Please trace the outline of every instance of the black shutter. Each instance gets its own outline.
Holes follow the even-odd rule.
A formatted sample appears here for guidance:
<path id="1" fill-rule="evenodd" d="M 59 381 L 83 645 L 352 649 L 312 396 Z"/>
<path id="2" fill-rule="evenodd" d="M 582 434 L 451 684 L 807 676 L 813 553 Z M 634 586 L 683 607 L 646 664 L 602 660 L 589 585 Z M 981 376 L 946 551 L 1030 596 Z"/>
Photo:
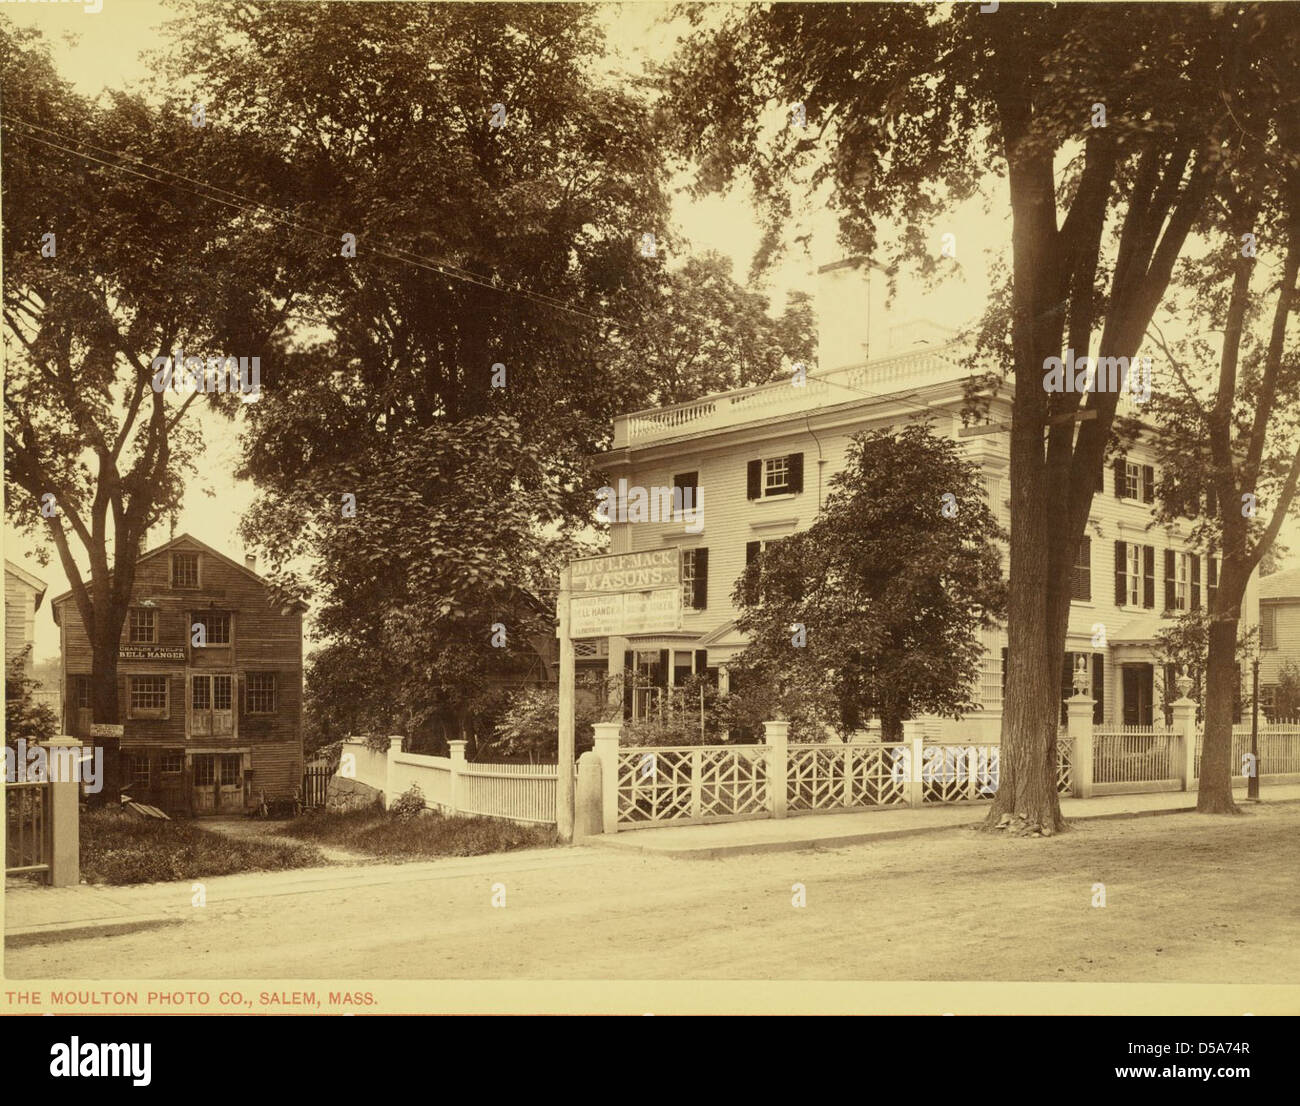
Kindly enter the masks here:
<path id="1" fill-rule="evenodd" d="M 1143 502 L 1149 503 L 1153 503 L 1155 499 L 1155 490 L 1154 486 L 1155 482 L 1153 466 L 1145 465 L 1142 468 L 1142 484 L 1143 482 L 1142 494 Z"/>
<path id="2" fill-rule="evenodd" d="M 745 563 L 747 567 L 760 555 L 761 549 L 761 541 L 751 541 L 746 543 Z"/>
<path id="3" fill-rule="evenodd" d="M 1201 584 L 1200 557 L 1192 553 L 1190 557 L 1190 609 L 1199 610 L 1201 606 Z"/>
<path id="4" fill-rule="evenodd" d="M 761 460 L 752 460 L 748 462 L 747 475 L 747 498 L 751 500 L 761 498 L 762 486 L 763 465 Z"/>
<path id="5" fill-rule="evenodd" d="M 693 607 L 698 610 L 704 610 L 707 606 L 708 576 L 708 548 L 696 548 L 694 552 L 694 564 L 695 570 L 693 596 Z"/>
<path id="6" fill-rule="evenodd" d="M 1155 551 L 1153 546 L 1143 546 L 1143 606 L 1154 610 L 1155 604 Z"/>
<path id="7" fill-rule="evenodd" d="M 1115 459 L 1113 467 L 1115 484 L 1114 493 L 1117 498 L 1124 498 L 1126 487 L 1126 460 L 1123 455 Z"/>
<path id="8" fill-rule="evenodd" d="M 1167 548 L 1164 552 L 1164 570 L 1165 574 L 1164 589 L 1164 608 L 1166 612 L 1175 609 L 1175 552 Z"/>
<path id="9" fill-rule="evenodd" d="M 1213 609 L 1218 586 L 1218 565 L 1216 559 L 1211 555 L 1207 555 L 1206 559 L 1207 575 L 1207 608 Z"/>
<path id="10" fill-rule="evenodd" d="M 1124 606 L 1127 601 L 1127 556 L 1126 543 L 1122 541 L 1115 541 L 1115 602 L 1117 606 Z"/>
<path id="11" fill-rule="evenodd" d="M 694 665 L 695 675 L 700 676 L 705 676 L 708 668 L 707 661 L 707 649 L 697 649 L 695 652 L 695 661 Z"/>
<path id="12" fill-rule="evenodd" d="M 1094 699 L 1093 723 L 1098 726 L 1104 722 L 1104 672 L 1105 654 L 1095 652 L 1092 656 L 1092 695 Z"/>
<path id="13" fill-rule="evenodd" d="M 674 488 L 689 488 L 694 492 L 698 487 L 698 471 L 684 473 L 674 475 L 673 482 Z"/>
<path id="14" fill-rule="evenodd" d="M 788 490 L 793 493 L 803 492 L 803 453 L 795 453 L 788 456 Z"/>
<path id="15" fill-rule="evenodd" d="M 634 653 L 630 650 L 625 650 L 624 654 L 623 677 L 623 717 L 625 721 L 631 720 L 635 685 L 635 660 Z"/>
<path id="16" fill-rule="evenodd" d="M 1104 492 L 1104 464 L 1100 464 L 1097 472 L 1096 491 L 1100 492 Z"/>
<path id="17" fill-rule="evenodd" d="M 1086 535 L 1081 538 L 1080 544 L 1071 573 L 1071 600 L 1091 601 L 1091 561 L 1090 538 Z"/>

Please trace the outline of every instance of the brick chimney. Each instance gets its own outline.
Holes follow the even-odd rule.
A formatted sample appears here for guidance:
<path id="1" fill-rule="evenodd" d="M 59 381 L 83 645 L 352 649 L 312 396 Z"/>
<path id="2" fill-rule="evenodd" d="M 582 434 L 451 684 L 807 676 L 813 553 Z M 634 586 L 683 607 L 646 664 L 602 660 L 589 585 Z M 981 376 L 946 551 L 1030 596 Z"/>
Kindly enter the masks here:
<path id="1" fill-rule="evenodd" d="M 246 567 L 250 571 L 256 571 L 257 557 L 253 554 L 246 554 L 244 559 Z"/>

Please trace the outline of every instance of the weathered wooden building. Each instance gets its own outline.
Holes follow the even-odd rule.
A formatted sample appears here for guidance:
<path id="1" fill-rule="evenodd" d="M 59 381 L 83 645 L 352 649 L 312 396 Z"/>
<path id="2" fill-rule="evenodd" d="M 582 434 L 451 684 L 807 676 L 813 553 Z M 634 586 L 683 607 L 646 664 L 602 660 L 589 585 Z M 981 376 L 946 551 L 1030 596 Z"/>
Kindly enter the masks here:
<path id="1" fill-rule="evenodd" d="M 260 803 L 295 799 L 301 786 L 303 763 L 302 705 L 303 691 L 302 604 L 282 606 L 250 564 L 241 564 L 186 534 L 141 555 L 118 653 L 122 788 L 135 799 L 177 813 L 236 814 Z M 52 600 L 54 620 L 60 628 L 66 731 L 90 742 L 92 650 L 71 591 Z"/>

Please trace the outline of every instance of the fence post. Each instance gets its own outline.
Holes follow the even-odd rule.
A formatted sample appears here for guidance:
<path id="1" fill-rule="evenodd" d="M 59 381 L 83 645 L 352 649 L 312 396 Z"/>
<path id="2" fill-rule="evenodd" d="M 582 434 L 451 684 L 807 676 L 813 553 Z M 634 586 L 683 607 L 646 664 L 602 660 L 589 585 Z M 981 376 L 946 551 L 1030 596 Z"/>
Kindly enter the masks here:
<path id="1" fill-rule="evenodd" d="M 1172 753 L 1174 770 L 1180 781 L 1182 791 L 1195 789 L 1196 773 L 1196 702 L 1186 695 L 1192 682 L 1183 676 L 1177 682 L 1181 697 L 1171 704 L 1172 716 L 1172 727 L 1177 743 Z M 1182 686 L 1186 680 L 1187 688 Z"/>
<path id="2" fill-rule="evenodd" d="M 1067 730 L 1071 751 L 1071 787 L 1073 796 L 1081 798 L 1090 798 L 1093 793 L 1094 782 L 1093 755 L 1093 720 L 1094 700 L 1086 693 L 1079 691 L 1066 701 L 1067 711 Z"/>
<path id="3" fill-rule="evenodd" d="M 767 770 L 768 806 L 773 818 L 786 818 L 787 811 L 788 738 L 790 723 L 786 721 L 768 721 L 763 723 L 765 741 L 768 750 Z"/>
<path id="4" fill-rule="evenodd" d="M 383 794 L 385 810 L 391 809 L 392 805 L 396 798 L 393 794 L 394 764 L 394 757 L 401 753 L 404 740 L 402 735 L 389 735 L 389 745 L 386 757 Z"/>
<path id="5" fill-rule="evenodd" d="M 908 746 L 909 766 L 907 785 L 908 802 L 911 807 L 919 809 L 924 803 L 923 782 L 924 723 L 917 719 L 909 719 L 902 722 L 904 740 Z"/>
<path id="6" fill-rule="evenodd" d="M 465 750 L 467 745 L 467 740 L 449 740 L 450 759 L 449 800 L 452 814 L 458 813 L 461 809 L 461 780 L 466 764 Z"/>
<path id="7" fill-rule="evenodd" d="M 49 798 L 50 845 L 48 883 L 56 887 L 80 885 L 79 862 L 79 813 L 80 773 L 79 752 L 83 742 L 71 736 L 58 735 L 36 743 L 46 750 L 46 757 Z"/>
<path id="8" fill-rule="evenodd" d="M 594 752 L 600 761 L 602 819 L 604 833 L 609 834 L 617 832 L 618 770 L 619 742 L 622 723 L 614 722 L 593 723 L 594 737 Z"/>

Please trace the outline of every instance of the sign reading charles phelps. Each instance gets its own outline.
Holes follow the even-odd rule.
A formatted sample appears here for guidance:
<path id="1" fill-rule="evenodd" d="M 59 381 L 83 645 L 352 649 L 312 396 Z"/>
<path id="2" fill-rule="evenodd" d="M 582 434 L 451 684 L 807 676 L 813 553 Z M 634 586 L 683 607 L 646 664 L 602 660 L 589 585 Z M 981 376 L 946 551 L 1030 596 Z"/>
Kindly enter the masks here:
<path id="1" fill-rule="evenodd" d="M 186 658 L 184 646 L 133 645 L 119 647 L 118 660 L 173 661 L 184 661 Z"/>
<path id="2" fill-rule="evenodd" d="M 574 594 L 626 592 L 680 587 L 680 551 L 676 548 L 671 548 L 623 554 L 613 554 L 575 560 L 570 565 L 571 590 Z"/>
<path id="3" fill-rule="evenodd" d="M 583 559 L 570 564 L 571 589 L 569 634 L 573 637 L 648 634 L 679 629 L 681 624 L 680 550 L 674 548 Z"/>

